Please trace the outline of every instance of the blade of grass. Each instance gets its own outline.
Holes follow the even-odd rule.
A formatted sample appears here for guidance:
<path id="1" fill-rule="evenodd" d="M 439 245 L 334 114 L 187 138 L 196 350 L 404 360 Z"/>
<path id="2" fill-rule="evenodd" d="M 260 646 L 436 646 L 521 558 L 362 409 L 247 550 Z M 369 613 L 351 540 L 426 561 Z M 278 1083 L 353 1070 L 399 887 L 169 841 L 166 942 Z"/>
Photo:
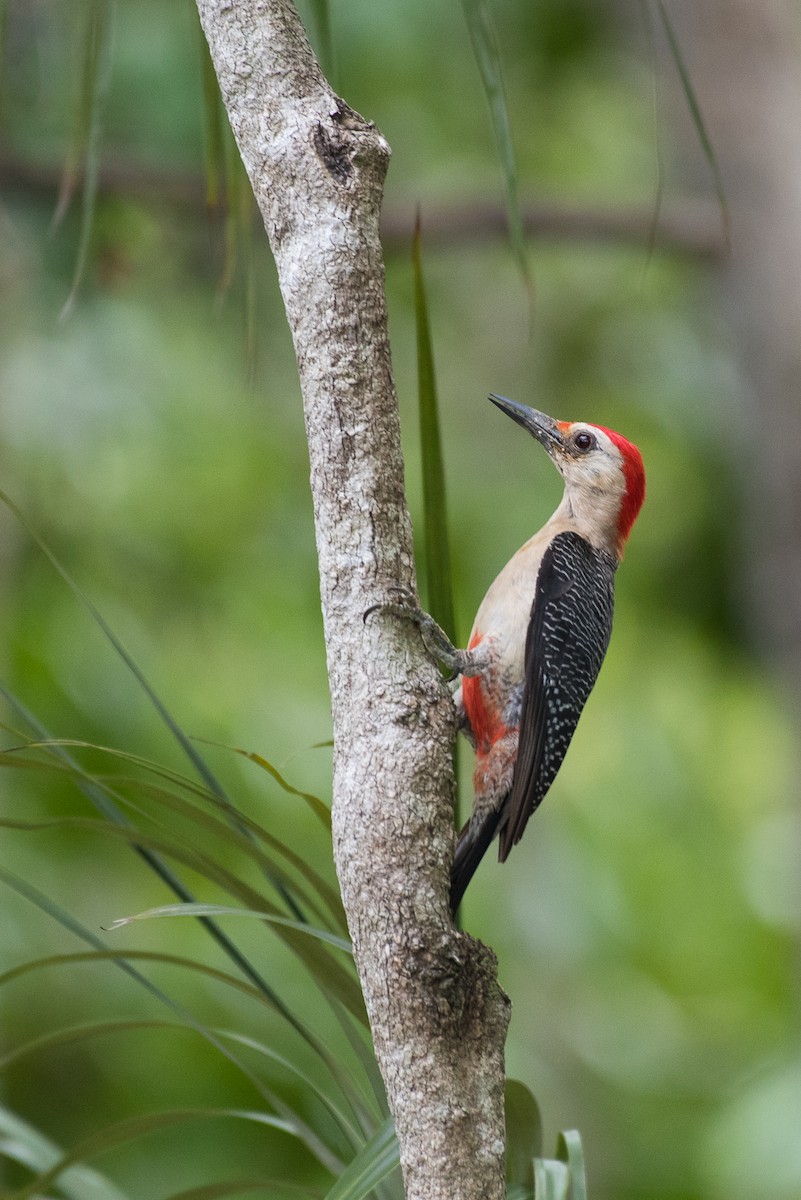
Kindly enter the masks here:
<path id="1" fill-rule="evenodd" d="M 147 772 L 176 786 L 187 793 L 218 809 L 228 812 L 232 808 L 237 821 L 252 831 L 254 836 L 274 846 L 296 866 L 304 862 L 283 843 L 233 805 L 229 799 L 223 800 L 216 793 L 169 767 L 132 752 L 75 738 L 53 738 L 14 694 L 0 682 L 0 693 L 38 735 L 36 740 L 25 740 L 25 735 L 0 722 L 0 729 L 4 728 L 18 740 L 19 745 L 8 747 L 0 753 L 10 754 L 34 748 L 54 752 L 68 748 L 92 751 L 141 767 Z M 206 739 L 196 737 L 191 740 L 240 754 L 260 766 L 289 794 L 302 798 L 320 818 L 327 832 L 331 829 L 330 811 L 320 799 L 309 793 L 301 791 L 291 786 L 272 764 L 260 755 Z M 83 770 L 72 757 L 65 753 L 61 756 L 80 774 Z M 85 772 L 86 780 L 100 777 Z M 25 762 L 29 767 L 36 764 Z"/>
<path id="2" fill-rule="evenodd" d="M 117 809 L 114 800 L 153 820 L 154 816 L 120 792 L 125 787 L 158 801 L 161 807 L 182 815 L 202 829 L 235 846 L 260 866 L 264 875 L 275 885 L 282 883 L 293 891 L 303 903 L 320 911 L 319 900 L 338 927 L 346 931 L 345 919 L 339 895 L 292 849 L 238 809 L 234 809 L 237 823 L 221 822 L 194 802 L 194 797 L 230 817 L 231 803 L 224 803 L 213 793 L 176 772 L 140 755 L 76 739 L 57 739 L 47 738 L 0 750 L 0 766 L 18 766 L 30 769 L 56 769 L 53 763 L 25 758 L 23 752 L 40 749 L 48 753 L 67 748 L 89 750 L 141 768 L 157 778 L 173 783 L 192 799 L 144 779 L 119 775 L 108 776 L 88 772 L 65 751 L 64 768 L 74 775 L 76 783 L 84 782 L 103 794 L 103 803 L 95 805 L 106 815 L 118 814 L 120 823 L 130 823 Z M 277 855 L 290 866 L 314 889 L 317 899 L 309 895 L 263 847 Z M 5 691 L 0 684 L 0 696 Z"/>
<path id="3" fill-rule="evenodd" d="M 587 1200 L 587 1184 L 584 1152 L 580 1134 L 577 1130 L 569 1130 L 560 1133 L 557 1140 L 556 1153 L 557 1159 L 567 1165 L 570 1173 L 570 1200 Z"/>
<path id="4" fill-rule="evenodd" d="M 47 736 L 47 731 L 28 709 L 6 688 L 0 683 L 0 693 L 43 739 L 43 744 L 62 761 L 71 772 L 74 782 L 100 813 L 116 823 L 129 828 L 130 823 L 109 794 L 108 790 L 100 787 L 86 775 L 64 748 L 65 743 L 59 743 Z M 211 919 L 201 918 L 201 923 L 227 956 L 238 968 L 270 1001 L 280 1011 L 283 1006 L 280 999 L 263 977 L 225 933 Z M 158 854 L 136 842 L 132 846 L 142 859 L 180 900 L 193 903 L 195 897 Z M 0 765 L 7 761 L 4 755 L 0 755 Z"/>
<path id="5" fill-rule="evenodd" d="M 4 491 L 0 489 L 0 499 L 13 514 L 76 598 L 87 611 L 137 681 L 162 720 L 178 743 L 207 787 L 221 799 L 230 802 L 222 786 L 154 690 L 135 661 L 92 601 L 72 578 L 53 552 L 36 531 L 16 504 Z"/>
<path id="6" fill-rule="evenodd" d="M 308 1073 L 303 1072 L 293 1063 L 253 1038 L 236 1031 L 226 1030 L 218 1030 L 218 1036 L 226 1038 L 267 1058 L 272 1062 L 281 1065 L 315 1095 L 335 1120 L 353 1149 L 365 1144 L 366 1134 L 363 1128 L 356 1128 L 338 1106 L 334 1104 Z M 375 1128 L 375 1120 L 368 1125 L 371 1130 Z"/>
<path id="7" fill-rule="evenodd" d="M 46 830 L 83 831 L 131 843 L 138 842 L 183 863 L 243 902 L 247 907 L 265 911 L 277 917 L 283 916 L 264 895 L 203 852 L 186 846 L 185 842 L 153 835 L 93 818 L 69 817 L 29 821 L 0 818 L 0 827 L 34 832 Z M 304 965 L 323 992 L 335 998 L 367 1026 L 362 994 L 355 976 L 330 954 L 326 947 L 315 940 L 305 937 L 300 930 L 276 924 L 273 931 Z"/>
<path id="8" fill-rule="evenodd" d="M 303 1200 L 321 1200 L 322 1193 L 312 1191 L 284 1181 L 270 1178 L 221 1181 L 192 1188 L 171 1194 L 166 1200 L 222 1200 L 226 1197 L 235 1196 L 248 1191 L 261 1190 L 266 1197 L 299 1197 Z"/>
<path id="9" fill-rule="evenodd" d="M 285 1121 L 266 1113 L 228 1108 L 185 1108 L 135 1116 L 124 1119 L 91 1134 L 80 1141 L 48 1169 L 42 1172 L 26 1186 L 14 1193 L 14 1200 L 27 1200 L 42 1193 L 58 1180 L 64 1170 L 85 1159 L 89 1159 L 111 1148 L 123 1145 L 154 1132 L 184 1124 L 192 1120 L 213 1120 L 231 1118 L 250 1121 L 277 1129 L 296 1136 L 295 1130 Z"/>
<path id="10" fill-rule="evenodd" d="M 342 1172 L 334 1185 L 326 1195 L 325 1200 L 363 1200 L 383 1180 L 399 1166 L 399 1150 L 392 1119 L 388 1118 L 365 1146 L 347 1166 Z"/>
<path id="11" fill-rule="evenodd" d="M 150 1019 L 117 1019 L 113 1020 L 86 1022 L 40 1035 L 0 1056 L 0 1073 L 31 1056 L 45 1052 L 49 1053 L 67 1046 L 112 1035 L 144 1030 L 173 1031 L 197 1031 L 183 1023 Z M 354 1152 L 365 1144 L 364 1134 L 354 1127 L 343 1112 L 310 1077 L 287 1058 L 276 1053 L 255 1039 L 230 1030 L 214 1029 L 215 1036 L 254 1051 L 288 1072 L 319 1100 L 329 1113 Z M 291 1122 L 295 1131 L 305 1125 L 295 1110 L 271 1091 L 276 1101 L 273 1105 L 282 1118 Z"/>
<path id="12" fill-rule="evenodd" d="M 725 245 L 728 251 L 731 247 L 730 215 L 719 164 L 704 121 L 703 116 L 683 53 L 663 0 L 655 0 L 657 11 L 665 33 L 670 50 L 703 153 L 711 170 L 715 190 L 721 212 Z"/>
<path id="13" fill-rule="evenodd" d="M 0 1154 L 35 1172 L 45 1171 L 64 1158 L 64 1150 L 39 1131 L 0 1103 Z M 62 1172 L 59 1182 L 59 1190 L 69 1200 L 127 1200 L 126 1194 L 97 1171 L 77 1163 Z"/>
<path id="14" fill-rule="evenodd" d="M 224 173 L 226 202 L 224 258 L 222 272 L 217 288 L 217 300 L 220 304 L 230 291 L 236 272 L 242 242 L 240 221 L 242 212 L 241 199 L 242 188 L 249 185 L 236 142 L 226 115 L 221 115 L 222 127 L 222 164 Z"/>
<path id="15" fill-rule="evenodd" d="M 233 746 L 227 746 L 201 737 L 193 740 L 222 749 L 228 750 L 247 759 L 257 765 L 269 774 L 279 786 L 283 790 L 288 794 L 304 800 L 323 825 L 327 831 L 331 832 L 331 815 L 330 810 L 322 800 L 312 794 L 297 789 L 288 783 L 276 767 L 264 757 L 256 752 Z M 321 743 L 320 746 L 327 746 L 334 743 Z"/>
<path id="16" fill-rule="evenodd" d="M 154 846 L 165 851 L 256 907 L 269 904 L 260 893 L 239 883 L 235 876 L 221 868 L 206 856 L 193 855 L 184 844 L 144 837 L 127 824 L 107 826 L 102 822 L 74 818 L 59 820 L 63 824 L 119 836 L 130 842 L 135 841 L 151 854 Z M 364 1027 L 367 1023 L 360 990 L 355 980 L 329 958 L 324 961 L 304 946 L 301 929 L 288 929 L 283 939 L 304 964 L 337 1013 L 338 1009 L 335 997 L 339 997 Z M 363 1108 L 358 1088 L 348 1072 L 284 1003 L 275 991 L 259 976 L 245 970 L 247 977 L 252 979 L 261 995 L 300 1035 L 321 1059 L 355 1112 Z M 247 961 L 214 925 L 216 940 L 232 946 L 232 959 L 238 965 Z M 31 828 L 31 822 L 15 822 L 17 828 Z M 269 905 L 276 917 L 282 915 Z"/>
<path id="17" fill-rule="evenodd" d="M 197 30 L 200 44 L 204 139 L 204 163 L 206 187 L 206 204 L 209 209 L 216 209 L 221 201 L 221 177 L 223 170 L 223 125 L 222 104 L 218 82 L 202 27 L 198 21 Z"/>
<path id="18" fill-rule="evenodd" d="M 337 85 L 337 66 L 330 11 L 328 0 L 308 0 L 315 31 L 314 43 L 316 53 L 324 74 L 336 91 Z"/>
<path id="19" fill-rule="evenodd" d="M 414 232 L 412 249 L 418 378 L 418 388 L 424 515 L 424 538 L 428 610 L 453 642 L 456 637 L 447 518 L 446 491 L 435 374 L 428 309 L 422 265 L 420 215 L 418 211 Z"/>
<path id="20" fill-rule="evenodd" d="M 535 1200 L 570 1200 L 569 1172 L 565 1164 L 551 1159 L 536 1158 L 533 1165 L 534 1171 L 534 1194 Z"/>
<path id="21" fill-rule="evenodd" d="M 306 913 L 316 914 L 322 921 L 328 921 L 344 934 L 347 929 L 339 894 L 323 880 L 305 860 L 279 839 L 270 834 L 261 825 L 239 812 L 240 822 L 255 836 L 251 839 L 198 807 L 193 801 L 162 786 L 141 778 L 113 777 L 118 788 L 130 789 L 143 800 L 146 796 L 157 802 L 160 810 L 166 810 L 184 817 L 196 826 L 199 834 L 204 831 L 234 846 L 261 868 L 262 873 L 275 884 L 280 882 L 291 891 L 304 910 L 304 920 L 311 924 L 311 919 Z M 156 819 L 153 814 L 131 801 L 126 801 L 151 820 Z M 210 793 L 203 797 L 214 806 L 220 805 Z M 106 784 L 105 776 L 95 775 L 95 779 L 102 785 Z M 300 876 L 301 883 L 288 869 Z"/>
<path id="22" fill-rule="evenodd" d="M 204 1038 L 243 1074 L 266 1102 L 272 1106 L 275 1098 L 258 1077 L 204 1025 L 179 1003 L 154 984 L 127 961 L 125 954 L 121 953 L 112 960 L 118 968 L 134 980 Z M 93 932 L 88 929 L 33 885 L 0 865 L 0 880 L 87 944 L 100 951 L 106 952 L 111 949 Z M 319 1041 L 283 1004 L 280 1012 L 318 1055 L 347 1096 L 349 1081 L 347 1074 Z M 341 1165 L 335 1156 L 310 1129 L 308 1141 L 303 1131 L 297 1133 L 310 1150 L 327 1169 L 337 1173 Z"/>
<path id="23" fill-rule="evenodd" d="M 647 250 L 642 276 L 643 283 L 652 260 L 657 236 L 658 224 L 662 206 L 664 175 L 659 135 L 659 109 L 658 74 L 656 64 L 656 35 L 653 14 L 648 0 L 644 0 L 640 7 L 643 18 L 651 65 L 652 91 L 651 99 L 654 149 L 655 178 L 652 217 L 649 228 Z"/>
<path id="24" fill-rule="evenodd" d="M 413 237 L 412 252 L 418 379 L 418 398 L 422 468 L 427 608 L 454 644 L 458 644 L 453 597 L 451 561 L 448 527 L 445 476 L 435 372 L 428 306 L 422 264 L 422 243 L 420 213 L 418 208 Z M 453 765 L 455 796 L 461 795 L 461 785 L 458 754 L 454 746 Z M 462 920 L 457 913 L 457 924 Z"/>
<path id="25" fill-rule="evenodd" d="M 89 0 L 87 27 L 85 32 L 84 55 L 82 71 L 82 94 L 79 107 L 78 143 L 81 147 L 77 162 L 82 158 L 84 178 L 79 243 L 71 288 L 61 312 L 62 320 L 71 311 L 84 277 L 93 227 L 99 170 L 101 133 L 101 113 L 110 81 L 111 67 L 111 48 L 113 32 L 113 0 Z M 66 170 L 63 184 L 54 221 L 60 220 L 69 201 L 70 189 Z"/>
<path id="26" fill-rule="evenodd" d="M 47 544 L 34 529 L 22 512 L 6 492 L 0 489 L 0 501 L 10 510 L 74 595 L 92 618 L 142 689 L 155 710 L 191 763 L 199 777 L 227 808 L 234 823 L 237 819 L 236 810 L 227 794 L 190 739 L 184 732 L 148 681 L 141 669 L 95 605 L 73 579 Z M 304 915 L 290 894 L 286 893 L 281 885 L 278 889 L 293 916 L 300 920 L 304 920 Z"/>
<path id="27" fill-rule="evenodd" d="M 159 1020 L 128 1019 L 87 1022 L 53 1031 L 49 1031 L 15 1047 L 0 1057 L 0 1072 L 5 1071 L 29 1056 L 44 1052 L 51 1052 L 60 1048 L 103 1037 L 110 1034 L 150 1029 L 177 1029 L 182 1030 L 188 1028 L 182 1024 Z"/>
<path id="28" fill-rule="evenodd" d="M 121 969 L 179 1017 L 185 1025 L 198 1033 L 244 1075 L 264 1101 L 283 1114 L 282 1119 L 291 1126 L 290 1131 L 302 1141 L 323 1166 L 335 1173 L 342 1167 L 339 1159 L 303 1121 L 296 1117 L 270 1089 L 207 1027 L 127 962 L 124 956 L 119 956 L 112 961 Z M 99 949 L 107 949 L 102 940 L 83 926 L 37 889 L 19 877 L 0 867 L 0 879 L 52 917 L 78 937 Z M 82 1151 L 76 1158 L 84 1158 Z"/>
<path id="29" fill-rule="evenodd" d="M 494 24 L 486 0 L 461 0 L 473 51 L 489 106 L 494 136 L 500 161 L 510 242 L 531 302 L 533 295 L 519 195 L 517 169 L 504 86 L 500 52 Z"/>
<path id="30" fill-rule="evenodd" d="M 220 982 L 269 1007 L 273 1007 L 259 989 L 231 974 L 210 966 L 198 960 L 158 951 L 128 949 L 123 951 L 109 950 L 92 950 L 47 956 L 19 964 L 0 975 L 0 988 L 29 974 L 52 967 L 109 962 L 115 962 L 122 957 L 127 961 L 144 961 L 178 967 L 201 974 L 205 978 Z M 339 1079 L 335 1077 L 334 1081 L 360 1126 L 363 1136 L 388 1114 L 385 1103 L 382 1111 L 375 1112 L 367 1109 L 360 1099 L 357 1091 L 343 1087 Z M 318 1092 L 318 1085 L 289 1060 L 255 1041 L 252 1046 L 262 1054 L 281 1064 L 308 1083 L 311 1088 Z M 216 1030 L 217 1036 L 251 1045 L 250 1039 L 242 1039 L 242 1035 L 228 1031 Z M 343 1131 L 351 1130 L 353 1126 L 338 1104 L 335 1109 L 340 1115 Z M 332 1103 L 320 1089 L 319 1095 L 328 1108 Z M 335 1011 L 340 1014 L 340 1007 L 335 1005 Z M 377 1071 L 373 1056 L 372 1067 Z"/>
<path id="31" fill-rule="evenodd" d="M 365 1040 L 365 1031 L 363 1026 L 353 1018 L 349 1012 L 339 1005 L 333 1004 L 333 1010 L 354 1053 L 362 1068 L 376 1102 L 376 1110 L 372 1115 L 383 1121 L 389 1116 L 389 1111 L 384 1084 L 372 1047 L 372 1042 L 368 1045 Z"/>
<path id="32" fill-rule="evenodd" d="M 227 916 L 253 918 L 275 925 L 296 930 L 303 936 L 315 938 L 348 954 L 352 955 L 352 947 L 350 942 L 326 931 L 279 916 L 257 910 L 246 909 L 218 904 L 191 903 L 176 905 L 162 906 L 143 911 L 133 915 L 116 919 L 106 928 L 107 932 L 117 930 L 134 922 L 159 918 L 209 916 Z"/>
<path id="33" fill-rule="evenodd" d="M 10 4 L 10 0 L 0 0 L 0 111 L 2 111 L 3 87 L 5 63 L 5 52 Z"/>
<path id="34" fill-rule="evenodd" d="M 529 1089 L 519 1080 L 507 1079 L 505 1085 L 506 1151 L 506 1178 L 509 1185 L 518 1184 L 530 1192 L 533 1187 L 533 1159 L 542 1153 L 542 1121 L 537 1101 Z"/>
<path id="35" fill-rule="evenodd" d="M 335 995 L 344 1000 L 362 1023 L 366 1021 L 360 992 L 354 980 L 344 974 L 333 962 L 306 952 L 302 941 L 298 945 L 297 938 L 303 939 L 304 924 L 289 924 L 294 937 L 283 937 L 305 965 L 336 1010 Z M 364 1107 L 360 1099 L 359 1092 L 347 1072 L 341 1070 L 337 1062 L 295 1017 L 271 987 L 261 980 L 258 990 L 308 1043 L 322 1059 L 356 1115 L 364 1113 Z M 235 878 L 226 872 L 220 874 L 212 860 L 193 856 L 182 843 L 178 848 L 172 843 L 161 840 L 157 847 L 178 856 L 192 868 L 207 875 L 220 885 L 236 892 Z M 106 827 L 103 823 L 87 819 L 56 819 L 57 823 L 75 828 L 87 828 L 120 836 L 130 841 L 136 840 L 148 853 L 153 853 L 153 839 L 146 839 L 129 825 Z M 247 888 L 244 893 L 258 903 L 259 894 Z M 30 823 L 22 822 L 16 827 L 28 827 Z M 280 914 L 273 910 L 274 915 L 280 918 Z"/>
<path id="36" fill-rule="evenodd" d="M 71 128 L 63 165 L 52 225 L 58 226 L 67 212 L 75 191 L 91 134 L 92 110 L 97 95 L 98 79 L 98 55 L 100 43 L 97 38 L 98 28 L 98 6 L 105 0 L 82 0 L 81 9 L 76 21 L 76 52 L 73 59 L 76 64 L 76 75 L 74 87 L 76 98 L 72 114 Z"/>
<path id="37" fill-rule="evenodd" d="M 125 949 L 125 951 L 106 949 L 51 955 L 21 963 L 0 975 L 0 987 L 26 975 L 53 966 L 110 961 L 115 962 L 122 957 L 127 961 L 146 961 L 181 967 L 201 974 L 233 988 L 270 1008 L 275 1008 L 270 998 L 259 988 L 236 976 L 197 960 L 158 951 Z"/>

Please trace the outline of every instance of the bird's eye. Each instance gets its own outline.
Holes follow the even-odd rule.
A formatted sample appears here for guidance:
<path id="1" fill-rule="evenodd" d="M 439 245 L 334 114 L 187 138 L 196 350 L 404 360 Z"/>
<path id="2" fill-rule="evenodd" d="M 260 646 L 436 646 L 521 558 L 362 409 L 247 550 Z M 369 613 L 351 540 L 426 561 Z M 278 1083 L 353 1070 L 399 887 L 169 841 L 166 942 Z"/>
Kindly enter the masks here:
<path id="1" fill-rule="evenodd" d="M 596 447 L 596 439 L 589 433 L 585 431 L 580 431 L 575 435 L 574 444 L 578 450 L 585 453 Z"/>

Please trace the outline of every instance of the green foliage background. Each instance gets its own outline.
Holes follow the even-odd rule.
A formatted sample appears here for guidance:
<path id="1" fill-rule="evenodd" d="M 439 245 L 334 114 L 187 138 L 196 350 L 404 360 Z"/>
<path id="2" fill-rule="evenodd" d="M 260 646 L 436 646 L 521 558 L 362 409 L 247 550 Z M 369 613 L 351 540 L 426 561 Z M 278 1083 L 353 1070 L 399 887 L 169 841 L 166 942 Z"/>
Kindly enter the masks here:
<path id="1" fill-rule="evenodd" d="M 509 245 L 490 239 L 443 245 L 426 242 L 426 212 L 501 196 L 489 120 L 460 6 L 442 1 L 353 2 L 332 6 L 339 90 L 377 124 L 393 146 L 386 207 L 409 215 L 419 202 L 447 472 L 459 637 L 498 567 L 551 511 L 560 489 L 548 462 L 483 399 L 493 389 L 555 413 L 620 428 L 643 448 L 650 494 L 620 573 L 613 647 L 556 786 L 507 866 L 484 865 L 463 906 L 464 926 L 498 949 L 501 980 L 514 1001 L 507 1066 L 538 1095 L 549 1145 L 558 1128 L 582 1129 L 593 1197 L 790 1200 L 801 1192 L 801 1089 L 798 1052 L 799 831 L 795 715 L 748 645 L 736 591 L 736 473 L 721 427 L 737 420 L 738 385 L 708 266 L 686 257 L 592 242 L 531 243 L 535 322 Z M 250 243 L 218 217 L 169 198 L 168 183 L 203 171 L 204 131 L 198 22 L 189 0 L 122 0 L 116 12 L 110 85 L 103 111 L 102 164 L 132 170 L 133 185 L 99 195 L 85 280 L 69 318 L 59 321 L 75 265 L 81 218 L 77 201 L 53 229 L 54 191 L 7 182 L 0 205 L 0 477 L 106 617 L 189 733 L 262 752 L 299 788 L 329 795 L 330 729 L 303 426 L 292 352 L 262 231 Z M 591 0 L 506 0 L 496 11 L 523 196 L 624 206 L 652 203 L 657 183 L 655 137 L 672 183 L 670 140 L 654 127 L 648 71 L 621 49 L 618 32 Z M 108 644 L 20 527 L 0 513 L 2 666 L 6 681 L 52 732 L 179 763 L 176 749 Z M 107 1121 L 166 1105 L 245 1104 L 241 1082 L 192 1037 L 145 1030 L 33 1057 L 4 1076 L 3 1101 L 67 1145 Z M 51 169 L 62 161 L 80 81 L 79 2 L 10 4 L 0 99 L 0 150 L 15 160 Z M 88 835 L 3 831 L 1 859 L 95 929 L 169 898 L 126 848 Z M 283 1133 L 225 1126 L 156 1134 L 102 1163 L 138 1199 L 248 1170 L 322 1183 Z M 148 1009 L 124 975 L 93 965 L 10 984 L 2 1001 L 8 1045 L 61 1025 Z M 207 750 L 238 802 L 334 878 L 325 839 L 304 806 L 226 750 Z M 411 246 L 388 250 L 388 292 L 413 515 L 421 527 Z M 2 898 L 1 966 L 78 945 L 12 892 Z M 35 774 L 3 772 L 3 814 L 26 818 L 89 811 L 73 787 Z M 245 928 L 238 937 L 310 1023 L 329 1020 L 288 951 Z M 107 934 L 113 946 L 161 945 L 182 953 L 206 952 L 201 930 L 182 920 Z M 234 1015 L 207 981 L 183 999 L 207 1021 L 251 1023 L 279 1046 L 286 1033 L 246 1007 Z M 135 167 L 164 176 L 162 192 L 139 195 Z"/>

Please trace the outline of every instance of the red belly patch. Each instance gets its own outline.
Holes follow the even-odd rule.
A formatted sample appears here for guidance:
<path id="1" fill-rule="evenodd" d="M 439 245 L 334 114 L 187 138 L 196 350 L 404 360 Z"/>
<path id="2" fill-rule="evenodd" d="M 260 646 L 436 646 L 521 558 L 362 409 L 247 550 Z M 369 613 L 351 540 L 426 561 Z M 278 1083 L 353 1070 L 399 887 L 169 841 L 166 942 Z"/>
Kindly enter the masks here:
<path id="1" fill-rule="evenodd" d="M 488 695 L 481 677 L 462 677 L 462 698 L 464 706 L 476 744 L 476 751 L 479 756 L 486 754 L 491 748 L 493 744 L 508 733 L 508 729 L 501 718 L 498 708 Z"/>

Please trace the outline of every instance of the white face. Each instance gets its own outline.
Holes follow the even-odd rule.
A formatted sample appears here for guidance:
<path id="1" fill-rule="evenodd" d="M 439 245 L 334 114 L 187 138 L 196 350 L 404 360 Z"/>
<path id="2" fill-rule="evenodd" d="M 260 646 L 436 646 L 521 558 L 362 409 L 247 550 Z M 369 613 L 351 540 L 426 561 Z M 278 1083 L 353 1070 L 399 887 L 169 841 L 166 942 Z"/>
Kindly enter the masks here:
<path id="1" fill-rule="evenodd" d="M 566 486 L 566 497 L 577 514 L 592 515 L 597 523 L 612 535 L 616 533 L 619 510 L 626 487 L 622 455 L 618 447 L 601 429 L 583 422 L 559 423 L 559 431 L 562 436 L 562 444 L 553 443 L 547 447 L 551 457 L 564 478 Z"/>
<path id="2" fill-rule="evenodd" d="M 555 464 L 569 485 L 622 493 L 626 487 L 622 471 L 623 459 L 620 450 L 602 429 L 583 422 L 560 423 L 563 445 L 552 444 L 549 448 Z"/>

